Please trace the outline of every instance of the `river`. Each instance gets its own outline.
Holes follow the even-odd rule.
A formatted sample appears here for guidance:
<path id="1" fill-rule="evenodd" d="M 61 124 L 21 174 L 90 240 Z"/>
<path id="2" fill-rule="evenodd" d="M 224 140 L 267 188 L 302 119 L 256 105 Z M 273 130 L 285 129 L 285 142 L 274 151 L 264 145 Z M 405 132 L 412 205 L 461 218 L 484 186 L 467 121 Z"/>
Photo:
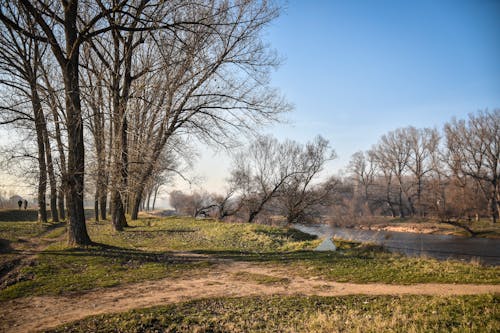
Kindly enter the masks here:
<path id="1" fill-rule="evenodd" d="M 335 237 L 347 240 L 362 242 L 367 242 L 380 245 L 392 252 L 398 252 L 412 256 L 427 256 L 442 260 L 449 259 L 455 259 L 467 261 L 474 259 L 488 265 L 500 265 L 500 239 L 471 238 L 443 235 L 383 231 L 363 230 L 348 228 L 339 228 L 323 224 L 317 225 L 308 225 L 294 224 L 293 227 L 304 232 L 322 237 Z"/>

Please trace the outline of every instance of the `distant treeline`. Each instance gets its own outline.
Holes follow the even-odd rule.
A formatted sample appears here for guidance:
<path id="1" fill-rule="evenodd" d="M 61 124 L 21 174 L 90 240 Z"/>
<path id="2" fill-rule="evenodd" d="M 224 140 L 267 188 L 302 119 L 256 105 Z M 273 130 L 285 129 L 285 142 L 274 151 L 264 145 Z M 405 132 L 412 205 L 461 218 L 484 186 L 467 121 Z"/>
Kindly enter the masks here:
<path id="1" fill-rule="evenodd" d="M 356 220 L 380 215 L 396 217 L 433 217 L 442 220 L 469 220 L 490 217 L 494 223 L 498 220 L 500 196 L 499 184 L 500 172 L 500 110 L 482 111 L 469 115 L 467 119 L 453 119 L 444 125 L 443 129 L 406 127 L 385 133 L 370 150 L 353 153 L 346 177 L 330 177 L 323 183 L 315 181 L 325 162 L 333 157 L 332 153 L 311 149 L 318 146 L 318 141 L 309 144 L 310 150 L 292 142 L 279 143 L 269 139 L 258 141 L 237 155 L 225 195 L 210 194 L 204 191 L 188 194 L 176 190 L 170 194 L 171 205 L 179 212 L 189 215 L 208 215 L 220 218 L 246 221 L 255 219 L 270 222 L 278 218 L 294 222 L 329 218 L 339 222 Z M 283 146 L 295 146 L 287 150 Z"/>

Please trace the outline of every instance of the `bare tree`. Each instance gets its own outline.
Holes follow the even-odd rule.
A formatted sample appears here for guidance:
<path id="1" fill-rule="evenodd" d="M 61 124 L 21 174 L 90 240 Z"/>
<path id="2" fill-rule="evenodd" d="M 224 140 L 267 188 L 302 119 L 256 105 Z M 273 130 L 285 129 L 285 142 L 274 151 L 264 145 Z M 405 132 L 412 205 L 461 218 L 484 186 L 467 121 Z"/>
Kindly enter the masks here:
<path id="1" fill-rule="evenodd" d="M 205 213 L 204 211 L 216 207 L 212 195 L 211 195 L 204 191 L 200 192 L 194 192 L 190 194 L 186 194 L 181 191 L 177 190 L 171 192 L 169 201 L 171 206 L 179 213 L 190 216 L 195 217 Z"/>
<path id="2" fill-rule="evenodd" d="M 53 172 L 49 141 L 38 81 L 43 54 L 45 50 L 40 42 L 18 32 L 15 28 L 9 25 L 1 25 L 0 38 L 0 68 L 3 78 L 0 83 L 4 86 L 11 88 L 31 103 L 32 113 L 23 111 L 24 103 L 13 105 L 2 105 L 3 112 L 8 113 L 10 117 L 3 120 L 0 124 L 4 124 L 27 119 L 32 120 L 35 128 L 38 151 L 37 159 L 38 163 L 38 196 L 39 218 L 40 222 L 47 222 L 46 199 L 47 175 L 48 166 L 51 173 L 51 185 L 54 184 Z M 23 9 L 17 10 L 7 7 L 8 15 L 14 20 L 28 24 L 29 18 Z M 34 27 L 29 27 L 28 33 L 34 34 L 37 32 Z M 58 219 L 57 210 L 54 219 Z"/>
<path id="3" fill-rule="evenodd" d="M 454 119 L 445 125 L 445 129 L 447 144 L 451 159 L 456 166 L 455 172 L 468 176 L 475 180 L 482 192 L 489 202 L 491 219 L 494 223 L 498 220 L 499 204 L 500 154 L 500 109 L 492 111 L 481 111 L 476 114 L 469 114 L 468 120 L 458 120 Z"/>
<path id="4" fill-rule="evenodd" d="M 236 154 L 234 158 L 234 163 L 232 174 L 235 183 L 239 184 L 240 191 L 246 207 L 248 210 L 248 222 L 253 222 L 259 213 L 261 213 L 267 203 L 278 195 L 279 191 L 287 180 L 300 171 L 296 169 L 297 163 L 295 160 L 300 152 L 297 144 L 291 141 L 281 143 L 276 139 L 269 136 L 260 137 L 248 147 Z"/>
<path id="5" fill-rule="evenodd" d="M 417 200 L 416 205 L 419 216 L 423 216 L 425 212 L 422 202 L 422 193 L 424 186 L 424 177 L 434 170 L 435 164 L 433 161 L 433 156 L 435 156 L 437 152 L 440 137 L 436 129 L 425 128 L 423 129 L 417 129 L 413 127 L 408 127 L 405 132 L 407 133 L 410 146 L 410 157 L 408 163 L 408 168 L 414 176 L 414 180 L 416 184 L 416 194 Z"/>
<path id="6" fill-rule="evenodd" d="M 297 159 L 291 160 L 299 165 L 293 167 L 299 171 L 283 183 L 278 200 L 289 223 L 294 223 L 307 220 L 314 216 L 319 206 L 329 206 L 334 198 L 333 195 L 336 191 L 338 182 L 336 178 L 331 177 L 323 183 L 317 184 L 318 180 L 327 162 L 334 159 L 336 155 L 334 151 L 330 149 L 328 140 L 319 136 L 313 141 L 308 143 L 304 146 L 299 146 Z"/>
<path id="7" fill-rule="evenodd" d="M 296 142 L 289 140 L 281 142 L 269 136 L 264 136 L 259 138 L 248 147 L 235 155 L 231 181 L 238 186 L 240 198 L 248 211 L 248 222 L 253 222 L 257 216 L 274 205 L 281 206 L 286 213 L 290 221 L 295 221 L 305 214 L 306 210 L 316 202 L 317 203 L 326 198 L 328 191 L 313 190 L 314 185 L 326 162 L 334 158 L 336 154 L 328 149 L 328 141 L 320 137 L 304 146 Z"/>
<path id="8" fill-rule="evenodd" d="M 58 184 L 54 184 L 55 178 L 49 170 L 50 183 L 51 185 L 51 204 L 53 219 L 55 212 L 54 208 L 57 204 L 57 212 L 59 215 L 59 219 L 63 220 L 66 218 L 65 209 L 65 201 L 67 201 L 67 193 L 64 188 L 65 185 L 62 176 L 65 172 L 66 168 L 66 147 L 65 128 L 63 119 L 64 117 L 64 106 L 63 82 L 61 82 L 59 73 L 54 65 L 55 60 L 51 57 L 45 57 L 43 66 L 40 68 L 42 76 L 43 85 L 41 85 L 41 91 L 44 103 L 47 107 L 47 128 L 51 123 L 52 127 L 46 133 L 51 139 L 56 141 L 57 155 L 52 158 L 51 164 L 48 157 L 48 165 L 52 164 L 54 175 L 58 168 L 58 176 L 60 183 L 57 189 L 57 199 L 54 199 L 54 188 Z"/>
<path id="9" fill-rule="evenodd" d="M 153 38 L 160 57 L 159 69 L 146 74 L 143 79 L 150 83 L 150 91 L 158 92 L 142 96 L 143 111 L 147 109 L 151 126 L 147 126 L 145 133 L 152 133 L 147 152 L 143 153 L 144 163 L 139 175 L 137 184 L 146 184 L 162 151 L 174 135 L 183 136 L 194 136 L 203 141 L 225 146 L 233 146 L 238 134 L 245 131 L 251 131 L 258 125 L 276 120 L 277 115 L 290 108 L 267 83 L 270 69 L 278 64 L 278 58 L 260 41 L 260 33 L 265 25 L 278 15 L 279 9 L 267 2 L 247 1 L 235 3 L 228 7 L 224 1 L 211 7 L 192 8 L 182 13 L 192 22 L 200 22 L 176 35 L 162 31 Z M 141 199 L 144 188 L 139 186 L 135 190 L 134 198 L 136 202 Z"/>
<path id="10" fill-rule="evenodd" d="M 362 197 L 363 204 L 371 215 L 373 212 L 370 203 L 370 198 L 371 188 L 374 187 L 376 174 L 375 158 L 374 153 L 358 151 L 352 155 L 348 168 L 351 173 L 356 188 L 354 193 L 356 198 Z"/>
<path id="11" fill-rule="evenodd" d="M 377 155 L 377 159 L 381 164 L 386 176 L 390 183 L 392 176 L 396 177 L 399 186 L 398 191 L 398 197 L 399 213 L 400 217 L 405 217 L 405 208 L 403 194 L 405 192 L 404 183 L 404 175 L 407 170 L 410 157 L 410 143 L 405 129 L 397 129 L 382 136 L 375 150 L 375 154 Z"/>

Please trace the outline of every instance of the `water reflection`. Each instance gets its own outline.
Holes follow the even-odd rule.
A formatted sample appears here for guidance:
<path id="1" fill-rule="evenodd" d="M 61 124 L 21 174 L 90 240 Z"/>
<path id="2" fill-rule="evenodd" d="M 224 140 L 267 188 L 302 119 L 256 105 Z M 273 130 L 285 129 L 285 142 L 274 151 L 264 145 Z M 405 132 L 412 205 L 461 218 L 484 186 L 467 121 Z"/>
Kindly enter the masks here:
<path id="1" fill-rule="evenodd" d="M 369 242 L 374 244 L 381 245 L 391 251 L 398 252 L 413 256 L 419 256 L 423 255 L 439 259 L 459 259 L 468 261 L 473 259 L 477 259 L 482 263 L 490 265 L 500 265 L 500 240 L 495 239 L 475 238 L 469 238 L 446 235 L 436 235 L 412 233 L 384 231 L 363 230 L 332 227 L 328 225 L 307 225 L 295 224 L 293 227 L 307 233 L 327 238 L 336 237 L 348 240 L 363 242 Z"/>

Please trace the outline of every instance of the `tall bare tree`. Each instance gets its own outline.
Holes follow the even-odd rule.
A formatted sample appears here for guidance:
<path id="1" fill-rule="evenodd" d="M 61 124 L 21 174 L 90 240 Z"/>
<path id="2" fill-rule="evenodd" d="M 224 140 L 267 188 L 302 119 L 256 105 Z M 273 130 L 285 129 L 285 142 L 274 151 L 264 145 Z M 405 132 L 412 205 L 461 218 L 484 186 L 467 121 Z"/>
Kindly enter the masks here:
<path id="1" fill-rule="evenodd" d="M 376 174 L 375 155 L 371 152 L 366 152 L 358 151 L 352 155 L 348 168 L 352 175 L 356 189 L 354 193 L 355 197 L 362 197 L 363 204 L 372 215 L 373 213 L 370 203 L 370 195 L 372 187 L 374 187 Z"/>
<path id="2" fill-rule="evenodd" d="M 456 166 L 455 172 L 461 173 L 474 179 L 481 189 L 484 195 L 489 201 L 491 218 L 494 223 L 497 221 L 500 208 L 499 203 L 500 157 L 500 110 L 496 109 L 492 111 L 481 111 L 476 114 L 470 114 L 467 120 L 458 120 L 454 119 L 445 125 L 445 129 L 447 144 L 451 159 Z"/>
<path id="3" fill-rule="evenodd" d="M 305 145 L 289 140 L 281 142 L 271 136 L 262 136 L 234 156 L 234 163 L 231 182 L 238 185 L 240 200 L 243 200 L 248 213 L 248 222 L 252 222 L 265 210 L 275 206 L 275 211 L 283 210 L 290 221 L 294 222 L 305 214 L 307 209 L 314 204 L 318 204 L 330 194 L 331 185 L 323 188 L 329 191 L 319 191 L 319 187 L 315 188 L 317 180 L 326 163 L 335 157 L 335 153 L 329 149 L 327 140 L 320 137 Z"/>
<path id="4" fill-rule="evenodd" d="M 384 169 L 389 169 L 391 175 L 395 176 L 399 186 L 398 197 L 399 213 L 400 217 L 405 217 L 405 207 L 403 195 L 405 191 L 404 184 L 404 175 L 407 170 L 411 151 L 409 139 L 405 129 L 396 129 L 395 131 L 391 131 L 381 137 L 376 149 L 377 159 L 382 163 Z"/>
<path id="5" fill-rule="evenodd" d="M 39 79 L 43 54 L 45 49 L 42 43 L 18 32 L 12 25 L 0 25 L 0 68 L 3 78 L 0 83 L 4 86 L 11 88 L 31 104 L 32 112 L 23 111 L 24 103 L 13 105 L 2 105 L 3 112 L 10 115 L 0 123 L 9 123 L 25 119 L 33 120 L 36 135 L 38 152 L 37 156 L 38 164 L 38 217 L 40 222 L 47 222 L 46 198 L 47 176 L 47 171 L 49 167 L 51 184 L 54 179 L 48 134 L 39 86 Z M 37 34 L 36 28 L 29 26 L 30 18 L 22 8 L 16 10 L 7 6 L 8 16 L 28 27 L 28 33 Z M 57 210 L 54 219 L 58 219 Z"/>
<path id="6" fill-rule="evenodd" d="M 417 212 L 421 217 L 426 213 L 423 206 L 422 193 L 424 186 L 424 178 L 431 172 L 436 165 L 435 165 L 433 157 L 437 154 L 440 137 L 436 129 L 425 128 L 423 129 L 418 129 L 414 127 L 408 127 L 406 130 L 410 146 L 410 157 L 408 163 L 408 168 L 413 175 L 416 186 L 416 206 Z"/>
<path id="7" fill-rule="evenodd" d="M 307 220 L 313 217 L 315 212 L 320 211 L 319 206 L 329 206 L 332 202 L 334 198 L 334 194 L 337 189 L 338 181 L 334 176 L 321 183 L 320 184 L 318 179 L 325 167 L 327 162 L 333 160 L 336 156 L 335 152 L 329 148 L 329 141 L 319 136 L 312 141 L 303 146 L 299 146 L 299 155 L 295 161 L 298 172 L 293 175 L 282 186 L 278 200 L 283 212 L 287 219 L 288 223 L 295 223 Z"/>

